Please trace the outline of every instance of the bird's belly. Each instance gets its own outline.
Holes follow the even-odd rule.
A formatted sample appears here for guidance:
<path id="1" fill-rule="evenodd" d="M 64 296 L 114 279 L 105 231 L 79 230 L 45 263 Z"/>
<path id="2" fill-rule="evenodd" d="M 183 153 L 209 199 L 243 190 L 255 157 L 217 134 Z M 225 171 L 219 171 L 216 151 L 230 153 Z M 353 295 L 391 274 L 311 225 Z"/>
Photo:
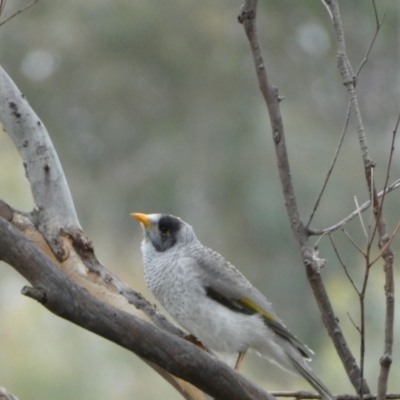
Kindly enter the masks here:
<path id="1" fill-rule="evenodd" d="M 247 315 L 232 311 L 212 300 L 206 297 L 200 302 L 193 302 L 187 309 L 184 305 L 174 316 L 173 311 L 169 311 L 174 318 L 187 330 L 194 335 L 207 347 L 218 352 L 231 353 L 246 351 L 248 348 L 255 347 L 258 342 L 264 341 L 268 333 L 268 329 L 258 315 Z"/>

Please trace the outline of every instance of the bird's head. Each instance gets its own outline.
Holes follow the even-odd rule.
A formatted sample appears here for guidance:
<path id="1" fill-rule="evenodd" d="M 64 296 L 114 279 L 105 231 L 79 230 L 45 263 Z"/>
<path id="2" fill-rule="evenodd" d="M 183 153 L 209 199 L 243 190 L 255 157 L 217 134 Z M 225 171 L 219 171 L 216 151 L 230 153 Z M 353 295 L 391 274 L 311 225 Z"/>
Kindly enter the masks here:
<path id="1" fill-rule="evenodd" d="M 150 242 L 151 244 L 157 252 L 164 252 L 172 248 L 177 248 L 197 242 L 197 239 L 191 226 L 179 218 L 168 214 L 152 214 L 132 213 L 131 216 L 140 222 L 144 231 L 144 242 Z"/>

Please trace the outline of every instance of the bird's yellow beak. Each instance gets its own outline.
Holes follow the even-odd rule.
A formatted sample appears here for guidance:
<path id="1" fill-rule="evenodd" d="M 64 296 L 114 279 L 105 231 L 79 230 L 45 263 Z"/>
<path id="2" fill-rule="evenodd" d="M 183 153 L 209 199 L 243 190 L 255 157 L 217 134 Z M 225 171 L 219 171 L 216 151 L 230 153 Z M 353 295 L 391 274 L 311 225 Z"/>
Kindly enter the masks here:
<path id="1" fill-rule="evenodd" d="M 134 218 L 138 220 L 140 222 L 146 227 L 148 228 L 148 227 L 152 226 L 152 222 L 151 222 L 146 214 L 138 213 L 131 213 L 130 215 Z"/>

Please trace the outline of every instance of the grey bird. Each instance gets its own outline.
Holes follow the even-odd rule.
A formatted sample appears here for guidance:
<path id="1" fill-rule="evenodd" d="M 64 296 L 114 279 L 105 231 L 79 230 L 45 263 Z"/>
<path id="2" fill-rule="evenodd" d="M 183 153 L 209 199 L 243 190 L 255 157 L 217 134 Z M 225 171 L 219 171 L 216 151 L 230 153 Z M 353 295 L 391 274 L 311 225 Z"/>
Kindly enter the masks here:
<path id="1" fill-rule="evenodd" d="M 253 350 L 285 370 L 303 377 L 321 396 L 325 400 L 332 400 L 333 396 L 308 365 L 313 352 L 287 329 L 274 310 L 271 303 L 231 264 L 215 251 L 202 245 L 196 236 L 192 227 L 180 218 L 165 214 L 148 214 L 134 213 L 130 215 L 142 223 L 144 236 L 141 246 L 143 256 L 145 280 L 149 289 L 172 317 L 184 328 L 198 339 L 207 347 L 218 352 L 229 353 L 239 353 L 237 368 L 247 350 Z"/>

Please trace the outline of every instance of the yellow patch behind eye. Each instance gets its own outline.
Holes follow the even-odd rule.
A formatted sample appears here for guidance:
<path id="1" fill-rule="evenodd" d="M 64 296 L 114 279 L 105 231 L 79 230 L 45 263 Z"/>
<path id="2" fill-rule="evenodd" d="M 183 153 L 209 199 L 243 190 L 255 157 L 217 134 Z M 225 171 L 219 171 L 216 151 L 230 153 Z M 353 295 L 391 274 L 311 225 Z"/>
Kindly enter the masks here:
<path id="1" fill-rule="evenodd" d="M 275 321 L 275 318 L 269 313 L 263 309 L 251 300 L 248 298 L 242 298 L 238 300 L 238 301 L 246 306 L 260 314 L 267 319 L 273 321 Z"/>

